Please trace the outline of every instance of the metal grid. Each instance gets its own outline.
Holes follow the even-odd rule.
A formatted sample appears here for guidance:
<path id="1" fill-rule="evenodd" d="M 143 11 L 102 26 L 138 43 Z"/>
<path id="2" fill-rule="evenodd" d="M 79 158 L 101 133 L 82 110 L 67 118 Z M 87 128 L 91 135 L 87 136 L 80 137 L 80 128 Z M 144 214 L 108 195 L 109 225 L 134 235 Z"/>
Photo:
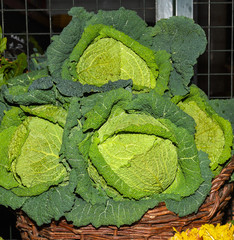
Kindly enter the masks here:
<path id="1" fill-rule="evenodd" d="M 54 0 L 39 0 L 35 1 L 31 0 L 19 0 L 17 3 L 13 0 L 1 0 L 1 24 L 4 36 L 9 37 L 11 42 L 8 45 L 11 50 L 16 50 L 13 55 L 23 51 L 29 56 L 32 52 L 32 44 L 30 44 L 30 39 L 36 39 L 40 44 L 42 48 L 41 51 L 45 50 L 49 44 L 52 36 L 61 32 L 62 28 L 65 27 L 70 19 L 67 13 L 70 8 L 76 6 L 82 6 L 87 10 L 96 12 L 100 9 L 109 10 L 118 9 L 122 6 L 129 9 L 135 10 L 138 14 L 141 17 L 151 25 L 155 22 L 155 0 L 136 0 L 131 1 L 125 0 L 110 1 L 106 0 Z M 16 24 L 16 15 L 20 22 Z M 18 37 L 18 39 L 14 39 L 13 35 Z M 24 43 L 20 42 L 20 38 Z M 10 25 L 13 19 L 12 26 Z"/>
<path id="2" fill-rule="evenodd" d="M 194 2 L 194 19 L 202 26 L 206 33 L 208 41 L 207 49 L 204 55 L 200 57 L 197 66 L 196 83 L 207 93 L 210 98 L 228 98 L 233 97 L 233 85 L 234 77 L 233 73 L 234 59 L 233 51 L 234 37 L 233 39 L 234 33 L 233 27 L 234 23 L 234 0 L 198 0 Z"/>

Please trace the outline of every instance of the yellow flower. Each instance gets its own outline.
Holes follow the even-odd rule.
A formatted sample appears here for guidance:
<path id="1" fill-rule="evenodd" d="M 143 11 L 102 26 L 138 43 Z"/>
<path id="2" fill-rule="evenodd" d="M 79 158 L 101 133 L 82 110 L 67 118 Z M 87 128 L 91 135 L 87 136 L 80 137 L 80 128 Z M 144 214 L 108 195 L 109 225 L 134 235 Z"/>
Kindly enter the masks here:
<path id="1" fill-rule="evenodd" d="M 175 235 L 169 240 L 234 240 L 234 225 L 228 223 L 224 225 L 217 224 L 216 226 L 212 224 L 205 224 L 203 225 L 199 228 L 194 228 L 190 230 L 188 228 L 187 230 L 180 233 L 175 229 L 174 230 L 176 231 Z"/>
<path id="2" fill-rule="evenodd" d="M 171 240 L 198 240 L 197 235 L 198 237 L 198 230 L 197 228 L 193 228 L 192 230 L 187 229 L 187 230 L 180 233 L 174 228 L 174 229 L 176 232 L 174 236 L 174 237 L 171 238 Z"/>

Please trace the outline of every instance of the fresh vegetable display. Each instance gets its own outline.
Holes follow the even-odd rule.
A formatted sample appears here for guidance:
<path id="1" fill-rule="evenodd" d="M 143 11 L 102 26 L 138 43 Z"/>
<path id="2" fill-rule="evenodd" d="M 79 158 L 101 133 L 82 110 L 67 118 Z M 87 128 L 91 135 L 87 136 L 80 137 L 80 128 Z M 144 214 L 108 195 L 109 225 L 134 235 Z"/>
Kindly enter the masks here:
<path id="1" fill-rule="evenodd" d="M 161 202 L 165 202 L 168 209 L 181 216 L 196 212 L 209 193 L 213 177 L 218 174 L 229 160 L 232 154 L 233 138 L 232 117 L 220 114 L 216 103 L 209 100 L 203 91 L 191 83 L 193 68 L 199 56 L 206 50 L 206 37 L 203 29 L 191 19 L 184 17 L 174 17 L 160 20 L 151 28 L 133 11 L 122 8 L 111 11 L 100 11 L 95 14 L 75 6 L 69 12 L 73 19 L 60 35 L 54 36 L 46 52 L 47 61 L 43 63 L 44 68 L 19 75 L 11 78 L 0 88 L 0 139 L 2 143 L 0 147 L 0 204 L 15 209 L 21 209 L 40 226 L 63 217 L 78 227 L 91 224 L 95 227 L 106 225 L 129 225 L 139 220 L 147 210 L 154 208 Z"/>

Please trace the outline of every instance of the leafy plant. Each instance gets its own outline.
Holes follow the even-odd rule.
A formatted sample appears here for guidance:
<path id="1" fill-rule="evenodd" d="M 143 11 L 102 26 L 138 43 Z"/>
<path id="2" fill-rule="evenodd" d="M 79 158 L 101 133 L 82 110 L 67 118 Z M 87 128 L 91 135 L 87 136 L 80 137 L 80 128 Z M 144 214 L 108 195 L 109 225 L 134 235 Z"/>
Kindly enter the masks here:
<path id="1" fill-rule="evenodd" d="M 72 20 L 67 28 L 64 29 L 60 35 L 53 38 L 54 40 L 47 50 L 48 63 L 51 74 L 55 77 L 61 77 L 65 79 L 69 79 L 99 86 L 110 81 L 115 81 L 121 79 L 132 79 L 133 83 L 133 90 L 140 91 L 146 91 L 153 88 L 162 95 L 168 88 L 168 82 L 172 83 L 173 94 L 177 94 L 177 91 L 184 94 L 186 92 L 178 90 L 181 88 L 188 88 L 189 81 L 193 74 L 192 66 L 196 63 L 196 59 L 200 54 L 204 52 L 206 44 L 206 38 L 203 30 L 190 19 L 182 17 L 178 17 L 159 21 L 154 28 L 148 27 L 144 21 L 136 15 L 135 11 L 125 10 L 123 7 L 116 11 L 100 11 L 95 15 L 92 13 L 88 13 L 82 8 L 73 8 L 69 13 L 73 16 Z M 172 74 L 178 76 L 171 79 Z M 183 42 L 183 48 L 181 48 L 181 42 Z M 188 36 L 186 39 L 181 35 Z M 186 79 L 182 82 L 181 77 Z M 160 29 L 163 27 L 166 31 Z M 184 78 L 183 74 L 187 74 Z M 171 46 L 173 47 L 168 51 Z"/>
<path id="2" fill-rule="evenodd" d="M 8 79 L 12 78 L 23 73 L 25 70 L 27 66 L 27 58 L 26 54 L 22 53 L 18 55 L 16 60 L 12 61 L 10 61 L 3 56 L 3 52 L 6 50 L 7 38 L 2 36 L 2 29 L 0 26 L 0 55 L 1 53 L 0 60 L 0 86 L 6 83 Z"/>
<path id="3" fill-rule="evenodd" d="M 104 225 L 114 225 L 119 226 L 136 222 L 149 209 L 164 201 L 168 209 L 182 216 L 196 212 L 210 191 L 213 175 L 229 161 L 233 135 L 231 125 L 224 116 L 220 116 L 202 91 L 189 83 L 197 57 L 204 51 L 206 43 L 205 35 L 202 29 L 190 19 L 183 17 L 175 17 L 158 21 L 154 27 L 149 27 L 135 12 L 121 8 L 115 11 L 100 11 L 96 14 L 87 12 L 82 8 L 72 8 L 69 12 L 73 17 L 70 23 L 59 36 L 55 36 L 46 53 L 47 59 L 39 69 L 10 79 L 0 87 L 0 138 L 2 142 L 0 149 L 0 204 L 16 209 L 20 208 L 39 225 L 50 223 L 52 219 L 58 220 L 63 216 L 77 226 L 91 224 L 96 227 Z M 217 149 L 214 156 L 208 145 L 204 149 L 201 143 L 203 138 L 200 132 L 204 127 L 203 120 L 209 121 L 216 127 L 211 127 L 205 132 L 216 142 L 212 147 Z M 205 117 L 198 121 L 194 112 Z"/>
<path id="4" fill-rule="evenodd" d="M 210 104 L 208 99 L 204 92 L 194 85 L 192 85 L 190 89 L 190 93 L 183 99 L 178 102 L 178 105 L 181 109 L 194 118 L 196 125 L 195 141 L 198 149 L 203 151 L 207 153 L 211 161 L 210 166 L 214 173 L 218 174 L 222 168 L 222 164 L 224 164 L 231 156 L 231 148 L 233 143 L 232 130 L 231 123 L 227 120 L 222 117 L 220 117 Z"/>

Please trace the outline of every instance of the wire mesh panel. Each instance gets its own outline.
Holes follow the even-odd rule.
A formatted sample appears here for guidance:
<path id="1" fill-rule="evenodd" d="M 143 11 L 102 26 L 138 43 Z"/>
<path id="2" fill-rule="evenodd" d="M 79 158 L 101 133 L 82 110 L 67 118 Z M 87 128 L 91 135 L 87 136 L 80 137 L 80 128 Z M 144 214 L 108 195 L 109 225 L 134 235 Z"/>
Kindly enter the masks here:
<path id="1" fill-rule="evenodd" d="M 205 90 L 210 98 L 226 98 L 233 97 L 233 24 L 234 1 L 232 0 L 227 1 L 223 0 L 201 0 L 199 1 L 194 1 L 194 18 L 204 29 L 206 33 L 208 41 L 207 50 L 203 56 L 201 56 L 197 65 L 197 71 L 196 80 L 198 85 L 204 90 Z"/>
<path id="2" fill-rule="evenodd" d="M 43 52 L 49 44 L 52 36 L 61 32 L 62 29 L 67 25 L 70 20 L 70 16 L 66 15 L 71 7 L 76 6 L 84 7 L 87 10 L 97 12 L 99 9 L 108 10 L 118 9 L 122 6 L 128 9 L 135 10 L 149 25 L 153 25 L 155 22 L 155 0 L 133 0 L 135 1 L 123 0 L 114 1 L 106 0 L 46 0 L 34 1 L 30 0 L 21 0 L 17 1 L 11 0 L 1 0 L 1 23 L 4 35 L 9 38 L 8 43 L 8 49 L 10 50 L 10 54 L 14 55 L 22 51 L 26 52 L 29 57 L 33 53 L 33 48 L 37 47 L 38 52 Z"/>

